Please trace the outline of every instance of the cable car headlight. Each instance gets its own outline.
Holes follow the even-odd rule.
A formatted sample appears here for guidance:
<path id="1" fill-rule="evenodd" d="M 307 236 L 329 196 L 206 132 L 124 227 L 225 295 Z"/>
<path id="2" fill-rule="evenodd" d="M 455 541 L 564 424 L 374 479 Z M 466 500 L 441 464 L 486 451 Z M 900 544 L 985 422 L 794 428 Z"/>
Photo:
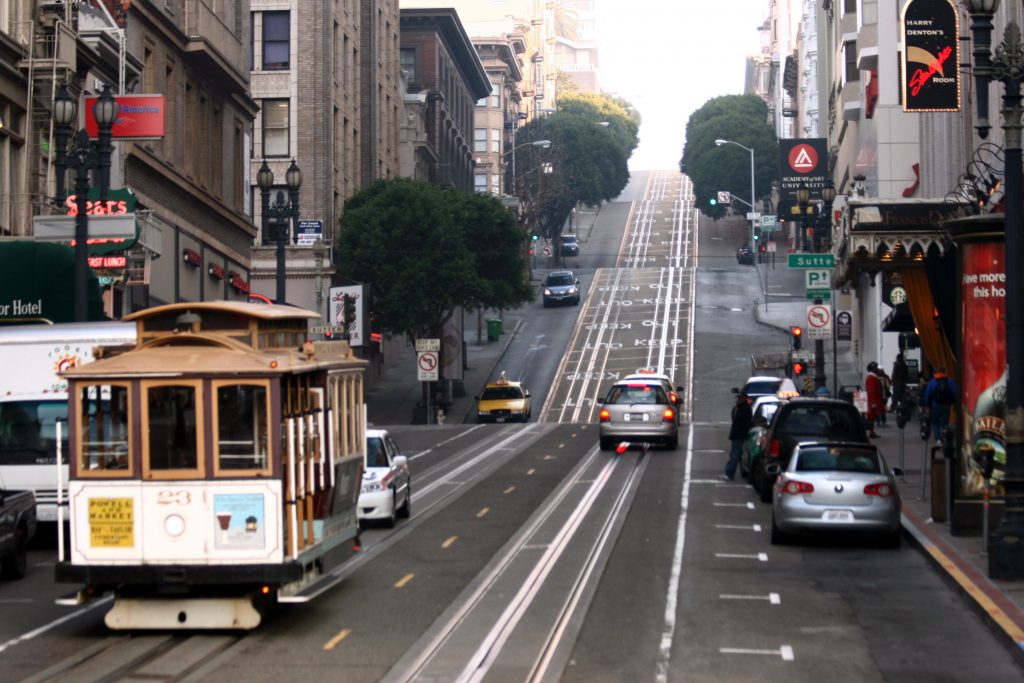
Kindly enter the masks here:
<path id="1" fill-rule="evenodd" d="M 186 527 L 184 518 L 177 514 L 171 514 L 165 517 L 163 525 L 166 533 L 172 537 L 180 537 L 184 532 Z"/>

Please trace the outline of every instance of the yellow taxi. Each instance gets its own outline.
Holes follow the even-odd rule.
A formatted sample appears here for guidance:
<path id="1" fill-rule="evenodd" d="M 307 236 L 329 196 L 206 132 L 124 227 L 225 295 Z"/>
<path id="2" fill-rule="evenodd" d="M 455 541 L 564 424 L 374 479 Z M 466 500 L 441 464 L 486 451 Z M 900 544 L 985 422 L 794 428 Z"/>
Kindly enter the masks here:
<path id="1" fill-rule="evenodd" d="M 516 421 L 526 422 L 531 417 L 531 404 L 530 393 L 520 382 L 509 380 L 503 371 L 495 382 L 486 385 L 481 395 L 475 398 L 478 402 L 478 422 L 494 422 L 498 423 Z"/>

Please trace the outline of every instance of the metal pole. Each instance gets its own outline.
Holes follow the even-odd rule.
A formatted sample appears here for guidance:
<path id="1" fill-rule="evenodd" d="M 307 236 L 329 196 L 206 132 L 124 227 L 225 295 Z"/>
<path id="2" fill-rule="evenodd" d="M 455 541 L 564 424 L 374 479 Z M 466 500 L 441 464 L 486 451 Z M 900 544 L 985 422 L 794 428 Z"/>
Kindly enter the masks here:
<path id="1" fill-rule="evenodd" d="M 75 244 L 73 269 L 74 277 L 74 321 L 79 322 L 88 322 L 88 228 L 87 197 L 89 189 L 89 160 L 84 146 L 75 152 L 76 159 L 75 164 L 76 173 L 75 188 L 76 195 Z M 78 134 L 76 144 L 89 145 L 88 137 L 84 130 Z"/>
<path id="2" fill-rule="evenodd" d="M 1022 106 L 1020 73 L 1024 66 L 1024 55 L 1020 51 L 1021 33 L 1016 21 L 1007 25 L 1000 48 L 996 52 L 992 72 L 1004 85 L 1002 116 L 1005 135 L 1005 199 L 1006 355 L 1008 370 L 1005 414 L 1006 444 L 1006 467 L 1003 481 L 1005 493 L 1004 515 L 988 541 L 990 578 L 1015 579 L 1024 578 L 1024 493 L 1024 290 L 1024 207 L 1021 195 L 1024 185 L 1022 166 Z"/>
<path id="3" fill-rule="evenodd" d="M 282 304 L 286 302 L 286 282 L 285 278 L 286 260 L 286 255 L 285 246 L 287 242 L 287 236 L 286 227 L 279 221 L 276 227 L 277 231 L 276 242 L 276 290 L 275 303 Z"/>
<path id="4" fill-rule="evenodd" d="M 755 191 L 755 176 L 754 147 L 749 148 L 750 156 L 751 190 L 751 200 L 750 204 L 751 214 L 751 236 L 750 243 L 754 248 L 755 242 L 756 219 L 755 200 L 756 202 Z M 767 299 L 767 290 L 764 295 Z"/>

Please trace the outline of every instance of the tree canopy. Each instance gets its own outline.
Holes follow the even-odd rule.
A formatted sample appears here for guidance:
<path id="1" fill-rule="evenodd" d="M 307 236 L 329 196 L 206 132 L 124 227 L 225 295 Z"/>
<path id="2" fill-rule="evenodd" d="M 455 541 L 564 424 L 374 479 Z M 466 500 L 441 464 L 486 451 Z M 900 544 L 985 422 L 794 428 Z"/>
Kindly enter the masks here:
<path id="1" fill-rule="evenodd" d="M 530 300 L 534 294 L 526 279 L 524 248 L 525 236 L 517 227 L 515 217 L 495 197 L 471 194 L 405 178 L 379 180 L 346 201 L 338 238 L 338 269 L 347 279 L 370 284 L 371 314 L 379 330 L 389 335 L 402 334 L 409 338 L 437 336 L 457 307 L 512 307 Z"/>
<path id="2" fill-rule="evenodd" d="M 771 183 L 779 179 L 778 140 L 773 128 L 768 124 L 768 109 L 764 101 L 755 95 L 729 95 L 711 99 L 691 115 L 686 128 L 686 140 L 680 165 L 681 170 L 689 176 L 693 184 L 698 207 L 706 215 L 717 218 L 725 214 L 728 207 L 709 203 L 718 191 L 729 191 L 734 197 L 733 209 L 743 215 L 749 210 L 745 203 L 751 200 L 751 169 L 750 152 L 740 146 L 754 150 L 755 212 L 761 208 L 760 200 L 771 195 Z M 715 139 L 728 140 L 735 144 L 716 145 Z"/>

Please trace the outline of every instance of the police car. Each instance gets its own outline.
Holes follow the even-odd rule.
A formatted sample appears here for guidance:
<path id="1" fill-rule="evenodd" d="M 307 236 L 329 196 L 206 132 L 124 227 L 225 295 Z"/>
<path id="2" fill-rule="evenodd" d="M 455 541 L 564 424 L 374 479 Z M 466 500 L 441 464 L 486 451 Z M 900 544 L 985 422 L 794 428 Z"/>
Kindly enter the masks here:
<path id="1" fill-rule="evenodd" d="M 360 522 L 379 521 L 390 527 L 394 526 L 398 517 L 407 518 L 411 515 L 411 477 L 406 456 L 401 454 L 396 443 L 386 430 L 366 429 L 367 445 L 357 514 Z"/>

